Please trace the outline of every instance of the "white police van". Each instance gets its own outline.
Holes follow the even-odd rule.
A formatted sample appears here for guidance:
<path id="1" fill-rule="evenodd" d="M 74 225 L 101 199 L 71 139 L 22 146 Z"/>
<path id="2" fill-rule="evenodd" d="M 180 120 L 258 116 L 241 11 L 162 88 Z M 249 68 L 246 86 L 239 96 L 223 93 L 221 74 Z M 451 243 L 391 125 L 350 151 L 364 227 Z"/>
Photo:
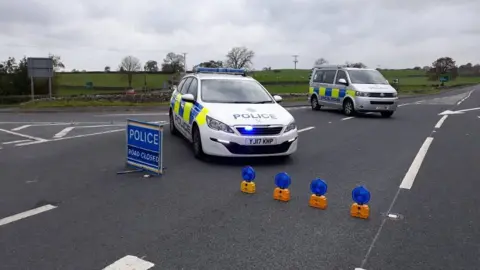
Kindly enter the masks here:
<path id="1" fill-rule="evenodd" d="M 170 123 L 170 130 L 172 134 L 181 134 L 192 143 L 195 157 L 201 158 L 205 155 L 242 157 L 265 156 L 288 156 L 296 151 L 298 138 L 297 129 L 293 116 L 284 108 L 278 104 L 283 99 L 279 96 L 272 96 L 257 80 L 246 76 L 244 69 L 210 68 L 197 68 L 194 72 L 183 77 L 178 86 L 172 95 L 169 113 Z"/>
<path id="2" fill-rule="evenodd" d="M 397 92 L 388 82 L 379 71 L 374 69 L 358 68 L 354 68 L 343 66 L 335 66 L 321 65 L 313 68 L 310 76 L 309 89 L 309 101 L 313 110 L 319 110 L 322 106 L 326 106 L 341 109 L 348 116 L 354 115 L 357 112 L 379 112 L 384 117 L 391 117 L 396 110 L 398 101 Z"/>

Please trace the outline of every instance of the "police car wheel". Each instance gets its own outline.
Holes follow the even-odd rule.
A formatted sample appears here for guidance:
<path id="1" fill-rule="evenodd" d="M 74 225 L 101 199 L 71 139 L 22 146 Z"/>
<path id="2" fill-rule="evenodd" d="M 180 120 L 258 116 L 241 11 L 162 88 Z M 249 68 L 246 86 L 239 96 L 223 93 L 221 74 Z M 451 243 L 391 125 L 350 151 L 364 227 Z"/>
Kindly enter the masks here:
<path id="1" fill-rule="evenodd" d="M 348 99 L 344 102 L 343 107 L 343 111 L 345 115 L 350 116 L 354 115 L 355 113 L 353 102 L 350 100 Z"/>
<path id="2" fill-rule="evenodd" d="M 202 143 L 201 142 L 201 138 L 199 130 L 197 126 L 194 126 L 192 136 L 192 144 L 193 148 L 194 156 L 199 159 L 202 159 L 205 155 L 203 151 Z"/>
<path id="3" fill-rule="evenodd" d="M 381 116 L 384 118 L 388 118 L 392 116 L 394 112 L 392 111 L 388 111 L 384 112 L 381 112 Z"/>
<path id="4" fill-rule="evenodd" d="M 170 132 L 172 135 L 178 135 L 179 133 L 176 127 L 175 126 L 173 117 L 173 113 L 170 112 L 169 116 L 169 120 Z"/>
<path id="5" fill-rule="evenodd" d="M 313 96 L 311 99 L 311 104 L 312 110 L 320 110 L 321 106 L 320 104 L 319 106 L 318 100 L 316 96 Z"/>

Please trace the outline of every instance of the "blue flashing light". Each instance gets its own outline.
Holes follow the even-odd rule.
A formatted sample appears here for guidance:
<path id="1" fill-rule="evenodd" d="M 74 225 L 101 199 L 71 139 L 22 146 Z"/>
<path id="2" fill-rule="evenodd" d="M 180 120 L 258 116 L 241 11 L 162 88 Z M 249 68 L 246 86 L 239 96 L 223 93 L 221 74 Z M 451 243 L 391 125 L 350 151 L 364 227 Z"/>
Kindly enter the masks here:
<path id="1" fill-rule="evenodd" d="M 285 172 L 281 172 L 276 175 L 274 181 L 275 179 L 275 185 L 279 188 L 283 189 L 287 189 L 291 184 L 291 180 L 290 176 L 286 173 Z"/>
<path id="2" fill-rule="evenodd" d="M 245 75 L 245 70 L 243 69 L 224 68 L 211 68 L 200 67 L 196 68 L 196 70 L 197 73 L 219 73 L 228 74 L 241 75 Z"/>
<path id="3" fill-rule="evenodd" d="M 253 129 L 253 127 L 251 126 L 246 126 L 244 127 L 245 131 L 252 131 Z"/>
<path id="4" fill-rule="evenodd" d="M 326 182 L 319 178 L 317 178 L 311 182 L 310 189 L 312 193 L 318 196 L 322 196 L 326 194 L 327 190 L 327 186 Z"/>
<path id="5" fill-rule="evenodd" d="M 247 166 L 242 169 L 242 177 L 244 181 L 250 182 L 254 180 L 256 176 L 255 171 L 252 166 Z"/>
<path id="6" fill-rule="evenodd" d="M 368 203 L 370 200 L 370 192 L 363 186 L 358 186 L 352 190 L 352 198 L 355 203 L 362 205 Z"/>

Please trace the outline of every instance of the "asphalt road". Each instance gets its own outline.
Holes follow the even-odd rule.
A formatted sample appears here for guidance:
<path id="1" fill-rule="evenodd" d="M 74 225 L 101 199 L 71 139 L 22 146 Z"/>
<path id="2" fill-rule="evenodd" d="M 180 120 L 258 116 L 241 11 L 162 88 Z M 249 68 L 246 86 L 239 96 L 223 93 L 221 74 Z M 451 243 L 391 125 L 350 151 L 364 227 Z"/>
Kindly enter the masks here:
<path id="1" fill-rule="evenodd" d="M 467 88 L 435 96 L 403 99 L 402 105 L 390 120 L 371 114 L 350 118 L 331 110 L 313 111 L 307 107 L 289 108 L 301 130 L 298 151 L 288 160 L 216 159 L 206 163 L 194 159 L 189 145 L 183 140 L 166 133 L 164 140 L 165 176 L 144 178 L 142 173 L 116 174 L 125 170 L 125 120 L 129 118 L 157 122 L 168 121 L 164 111 L 137 113 L 56 113 L 0 114 L 0 269 L 135 269 L 131 268 L 105 268 L 117 261 L 123 263 L 127 255 L 136 256 L 146 267 L 136 266 L 138 270 L 149 269 L 279 269 L 480 269 L 480 197 L 476 188 L 480 188 L 478 161 L 480 157 L 480 110 L 468 110 L 461 114 L 438 115 L 446 110 L 456 111 L 480 107 L 480 89 Z M 348 211 L 352 203 L 351 190 L 358 185 L 364 185 L 371 192 L 370 217 L 367 221 L 351 217 Z M 328 183 L 328 207 L 325 211 L 308 207 L 310 181 L 318 176 Z M 285 203 L 272 200 L 274 174 L 285 171 L 292 177 L 292 201 Z M 240 192 L 241 168 L 251 164 L 256 170 L 257 193 L 249 196 Z M 25 212 L 34 208 L 38 213 Z"/>

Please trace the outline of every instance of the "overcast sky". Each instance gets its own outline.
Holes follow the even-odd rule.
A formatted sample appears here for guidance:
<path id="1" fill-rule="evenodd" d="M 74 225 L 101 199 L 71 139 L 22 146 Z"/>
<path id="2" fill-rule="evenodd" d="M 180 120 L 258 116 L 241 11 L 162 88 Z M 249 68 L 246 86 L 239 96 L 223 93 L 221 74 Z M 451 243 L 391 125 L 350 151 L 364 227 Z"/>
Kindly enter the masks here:
<path id="1" fill-rule="evenodd" d="M 315 58 L 324 57 L 333 64 L 342 64 L 346 61 L 360 61 L 371 67 L 400 68 L 429 65 L 438 57 L 451 56 L 460 64 L 468 62 L 480 63 L 480 0 L 244 0 L 0 0 L 0 61 L 12 56 L 19 58 L 23 56 L 40 57 L 53 53 L 61 56 L 67 69 L 102 70 L 107 64 L 116 70 L 122 57 L 128 55 L 137 56 L 143 63 L 153 59 L 160 63 L 168 52 L 187 53 L 187 66 L 210 60 L 224 60 L 228 50 L 235 46 L 246 46 L 255 51 L 254 66 L 257 70 L 269 65 L 273 68 L 293 68 L 293 54 L 299 54 L 298 68 L 311 68 Z"/>

